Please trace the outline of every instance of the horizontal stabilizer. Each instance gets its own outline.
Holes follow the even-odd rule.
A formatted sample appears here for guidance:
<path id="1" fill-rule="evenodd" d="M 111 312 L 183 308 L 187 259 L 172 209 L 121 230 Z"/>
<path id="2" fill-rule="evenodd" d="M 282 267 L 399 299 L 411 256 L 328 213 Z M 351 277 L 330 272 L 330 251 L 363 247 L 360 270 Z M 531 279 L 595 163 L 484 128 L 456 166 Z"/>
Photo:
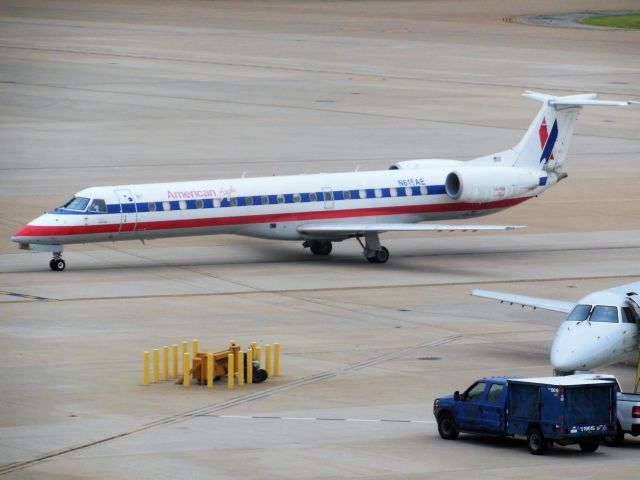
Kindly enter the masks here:
<path id="1" fill-rule="evenodd" d="M 551 299 L 518 295 L 501 292 L 490 291 L 475 289 L 471 291 L 471 295 L 486 298 L 497 300 L 501 302 L 506 302 L 511 304 L 515 304 L 559 312 L 568 313 L 574 308 L 575 303 Z"/>
<path id="2" fill-rule="evenodd" d="M 298 226 L 297 231 L 301 233 L 312 234 L 363 234 L 367 232 L 412 231 L 451 232 L 458 231 L 467 232 L 497 230 L 512 230 L 526 228 L 525 226 L 477 225 L 457 225 L 435 224 L 417 224 L 395 223 L 373 223 L 369 224 L 349 223 L 337 223 L 333 224 L 323 223 L 314 223 L 312 224 L 305 224 Z"/>
<path id="3" fill-rule="evenodd" d="M 564 96 L 560 97 L 531 91 L 528 91 L 522 95 L 524 96 L 538 101 L 545 102 L 552 106 L 585 106 L 589 105 L 596 106 L 627 106 L 627 105 L 640 103 L 635 101 L 596 100 L 597 94 L 593 93 Z"/>

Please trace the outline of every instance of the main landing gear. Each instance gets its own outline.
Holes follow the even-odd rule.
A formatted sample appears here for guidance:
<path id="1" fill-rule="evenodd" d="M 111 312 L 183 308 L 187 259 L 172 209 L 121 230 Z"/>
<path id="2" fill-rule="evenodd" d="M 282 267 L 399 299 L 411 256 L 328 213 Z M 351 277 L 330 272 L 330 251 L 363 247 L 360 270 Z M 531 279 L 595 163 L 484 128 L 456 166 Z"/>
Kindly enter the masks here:
<path id="1" fill-rule="evenodd" d="M 303 243 L 303 248 L 309 248 L 311 252 L 315 255 L 322 256 L 326 256 L 330 254 L 332 250 L 332 241 L 326 241 L 310 240 Z"/>
<path id="2" fill-rule="evenodd" d="M 363 254 L 370 263 L 376 263 L 381 264 L 386 263 L 390 256 L 388 249 L 380 244 L 378 232 L 368 232 L 354 236 L 363 248 Z M 322 256 L 326 256 L 330 254 L 332 250 L 332 242 L 325 240 L 308 240 L 303 243 L 303 248 L 309 248 L 314 255 Z M 363 236 L 365 240 L 363 244 L 361 239 Z"/>
<path id="3" fill-rule="evenodd" d="M 49 266 L 52 271 L 63 271 L 65 268 L 66 264 L 64 260 L 61 256 L 60 254 L 55 254 L 54 252 L 54 256 L 49 263 Z"/>
<path id="4" fill-rule="evenodd" d="M 365 241 L 364 245 L 361 240 L 362 235 L 355 236 L 362 247 L 364 256 L 371 263 L 375 263 L 382 264 L 387 262 L 390 255 L 388 249 L 380 244 L 378 232 L 366 232 L 364 235 Z"/>

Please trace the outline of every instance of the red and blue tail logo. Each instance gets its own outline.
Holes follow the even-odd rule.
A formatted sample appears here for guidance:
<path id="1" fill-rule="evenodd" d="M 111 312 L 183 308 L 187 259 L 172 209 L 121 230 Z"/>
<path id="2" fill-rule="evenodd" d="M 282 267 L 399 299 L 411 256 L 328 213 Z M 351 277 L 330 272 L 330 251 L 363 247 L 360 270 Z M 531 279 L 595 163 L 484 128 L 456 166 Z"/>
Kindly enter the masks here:
<path id="1" fill-rule="evenodd" d="M 542 152 L 539 162 L 546 164 L 550 159 L 554 161 L 553 150 L 557 139 L 558 133 L 557 119 L 555 120 L 549 135 L 545 118 L 544 117 L 539 129 L 539 135 Z"/>

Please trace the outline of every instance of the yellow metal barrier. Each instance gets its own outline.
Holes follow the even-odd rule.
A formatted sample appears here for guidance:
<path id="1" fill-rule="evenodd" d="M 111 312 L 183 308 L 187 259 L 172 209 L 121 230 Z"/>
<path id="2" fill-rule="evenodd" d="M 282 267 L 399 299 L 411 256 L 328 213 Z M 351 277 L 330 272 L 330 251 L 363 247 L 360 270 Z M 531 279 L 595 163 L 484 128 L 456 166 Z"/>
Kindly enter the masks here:
<path id="1" fill-rule="evenodd" d="M 153 382 L 158 384 L 159 380 L 159 349 L 155 348 L 153 350 Z"/>
<path id="2" fill-rule="evenodd" d="M 279 376 L 280 374 L 280 344 L 276 342 L 274 344 L 274 361 L 273 372 L 274 376 Z"/>
<path id="3" fill-rule="evenodd" d="M 189 387 L 190 385 L 190 355 L 188 351 L 183 353 L 183 386 L 185 387 Z"/>
<path id="4" fill-rule="evenodd" d="M 253 382 L 253 366 L 252 359 L 253 361 L 252 352 L 252 348 L 249 348 L 246 353 L 247 374 L 246 379 L 246 383 L 248 384 L 252 384 Z"/>
<path id="5" fill-rule="evenodd" d="M 261 362 L 261 348 L 262 347 L 258 346 L 254 348 L 254 360 Z"/>
<path id="6" fill-rule="evenodd" d="M 228 388 L 233 390 L 234 386 L 234 373 L 235 369 L 234 364 L 234 354 L 229 352 L 228 357 L 228 364 L 227 362 L 228 367 L 227 371 L 228 383 Z"/>
<path id="7" fill-rule="evenodd" d="M 197 355 L 199 350 L 198 351 L 199 346 L 198 339 L 193 339 L 192 343 L 193 347 L 193 358 L 196 358 Z"/>
<path id="8" fill-rule="evenodd" d="M 214 371 L 213 362 L 213 353 L 209 352 L 208 354 L 207 352 L 207 387 L 209 388 L 213 388 Z"/>
<path id="9" fill-rule="evenodd" d="M 149 384 L 149 352 L 144 350 L 143 355 L 143 385 L 148 386 Z"/>
<path id="10" fill-rule="evenodd" d="M 177 378 L 178 376 L 178 345 L 173 343 L 172 348 L 172 355 L 173 353 L 172 364 L 173 372 L 172 378 Z"/>
<path id="11" fill-rule="evenodd" d="M 273 376 L 272 375 L 272 348 L 270 344 L 266 344 L 265 347 L 265 368 L 269 377 Z"/>
<path id="12" fill-rule="evenodd" d="M 168 380 L 169 376 L 169 347 L 167 346 L 163 346 L 163 380 Z"/>
<path id="13" fill-rule="evenodd" d="M 237 384 L 240 385 L 244 385 L 244 352 L 240 349 L 238 349 L 236 362 L 238 375 L 237 380 Z"/>

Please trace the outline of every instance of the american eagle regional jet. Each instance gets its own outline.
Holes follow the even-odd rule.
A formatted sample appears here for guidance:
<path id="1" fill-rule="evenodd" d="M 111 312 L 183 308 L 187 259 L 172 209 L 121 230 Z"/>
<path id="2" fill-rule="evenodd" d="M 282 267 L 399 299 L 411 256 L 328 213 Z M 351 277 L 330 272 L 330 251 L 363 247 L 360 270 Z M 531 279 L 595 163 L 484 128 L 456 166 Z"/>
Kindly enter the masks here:
<path id="1" fill-rule="evenodd" d="M 391 166 L 389 170 L 289 176 L 92 187 L 80 191 L 63 205 L 31 221 L 11 236 L 21 249 L 52 252 L 50 270 L 61 271 L 66 267 L 61 251 L 66 244 L 220 234 L 234 234 L 262 238 L 301 241 L 315 255 L 328 255 L 332 249 L 332 243 L 354 238 L 361 244 L 365 258 L 372 263 L 386 263 L 390 252 L 379 242 L 379 233 L 391 231 L 468 231 L 517 229 L 521 226 L 424 224 L 418 222 L 473 218 L 497 212 L 537 196 L 566 176 L 562 170 L 578 113 L 584 105 L 623 106 L 636 102 L 596 100 L 596 93 L 558 97 L 527 91 L 524 96 L 542 102 L 542 107 L 521 141 L 510 149 L 468 161 L 429 159 L 401 161 Z"/>

